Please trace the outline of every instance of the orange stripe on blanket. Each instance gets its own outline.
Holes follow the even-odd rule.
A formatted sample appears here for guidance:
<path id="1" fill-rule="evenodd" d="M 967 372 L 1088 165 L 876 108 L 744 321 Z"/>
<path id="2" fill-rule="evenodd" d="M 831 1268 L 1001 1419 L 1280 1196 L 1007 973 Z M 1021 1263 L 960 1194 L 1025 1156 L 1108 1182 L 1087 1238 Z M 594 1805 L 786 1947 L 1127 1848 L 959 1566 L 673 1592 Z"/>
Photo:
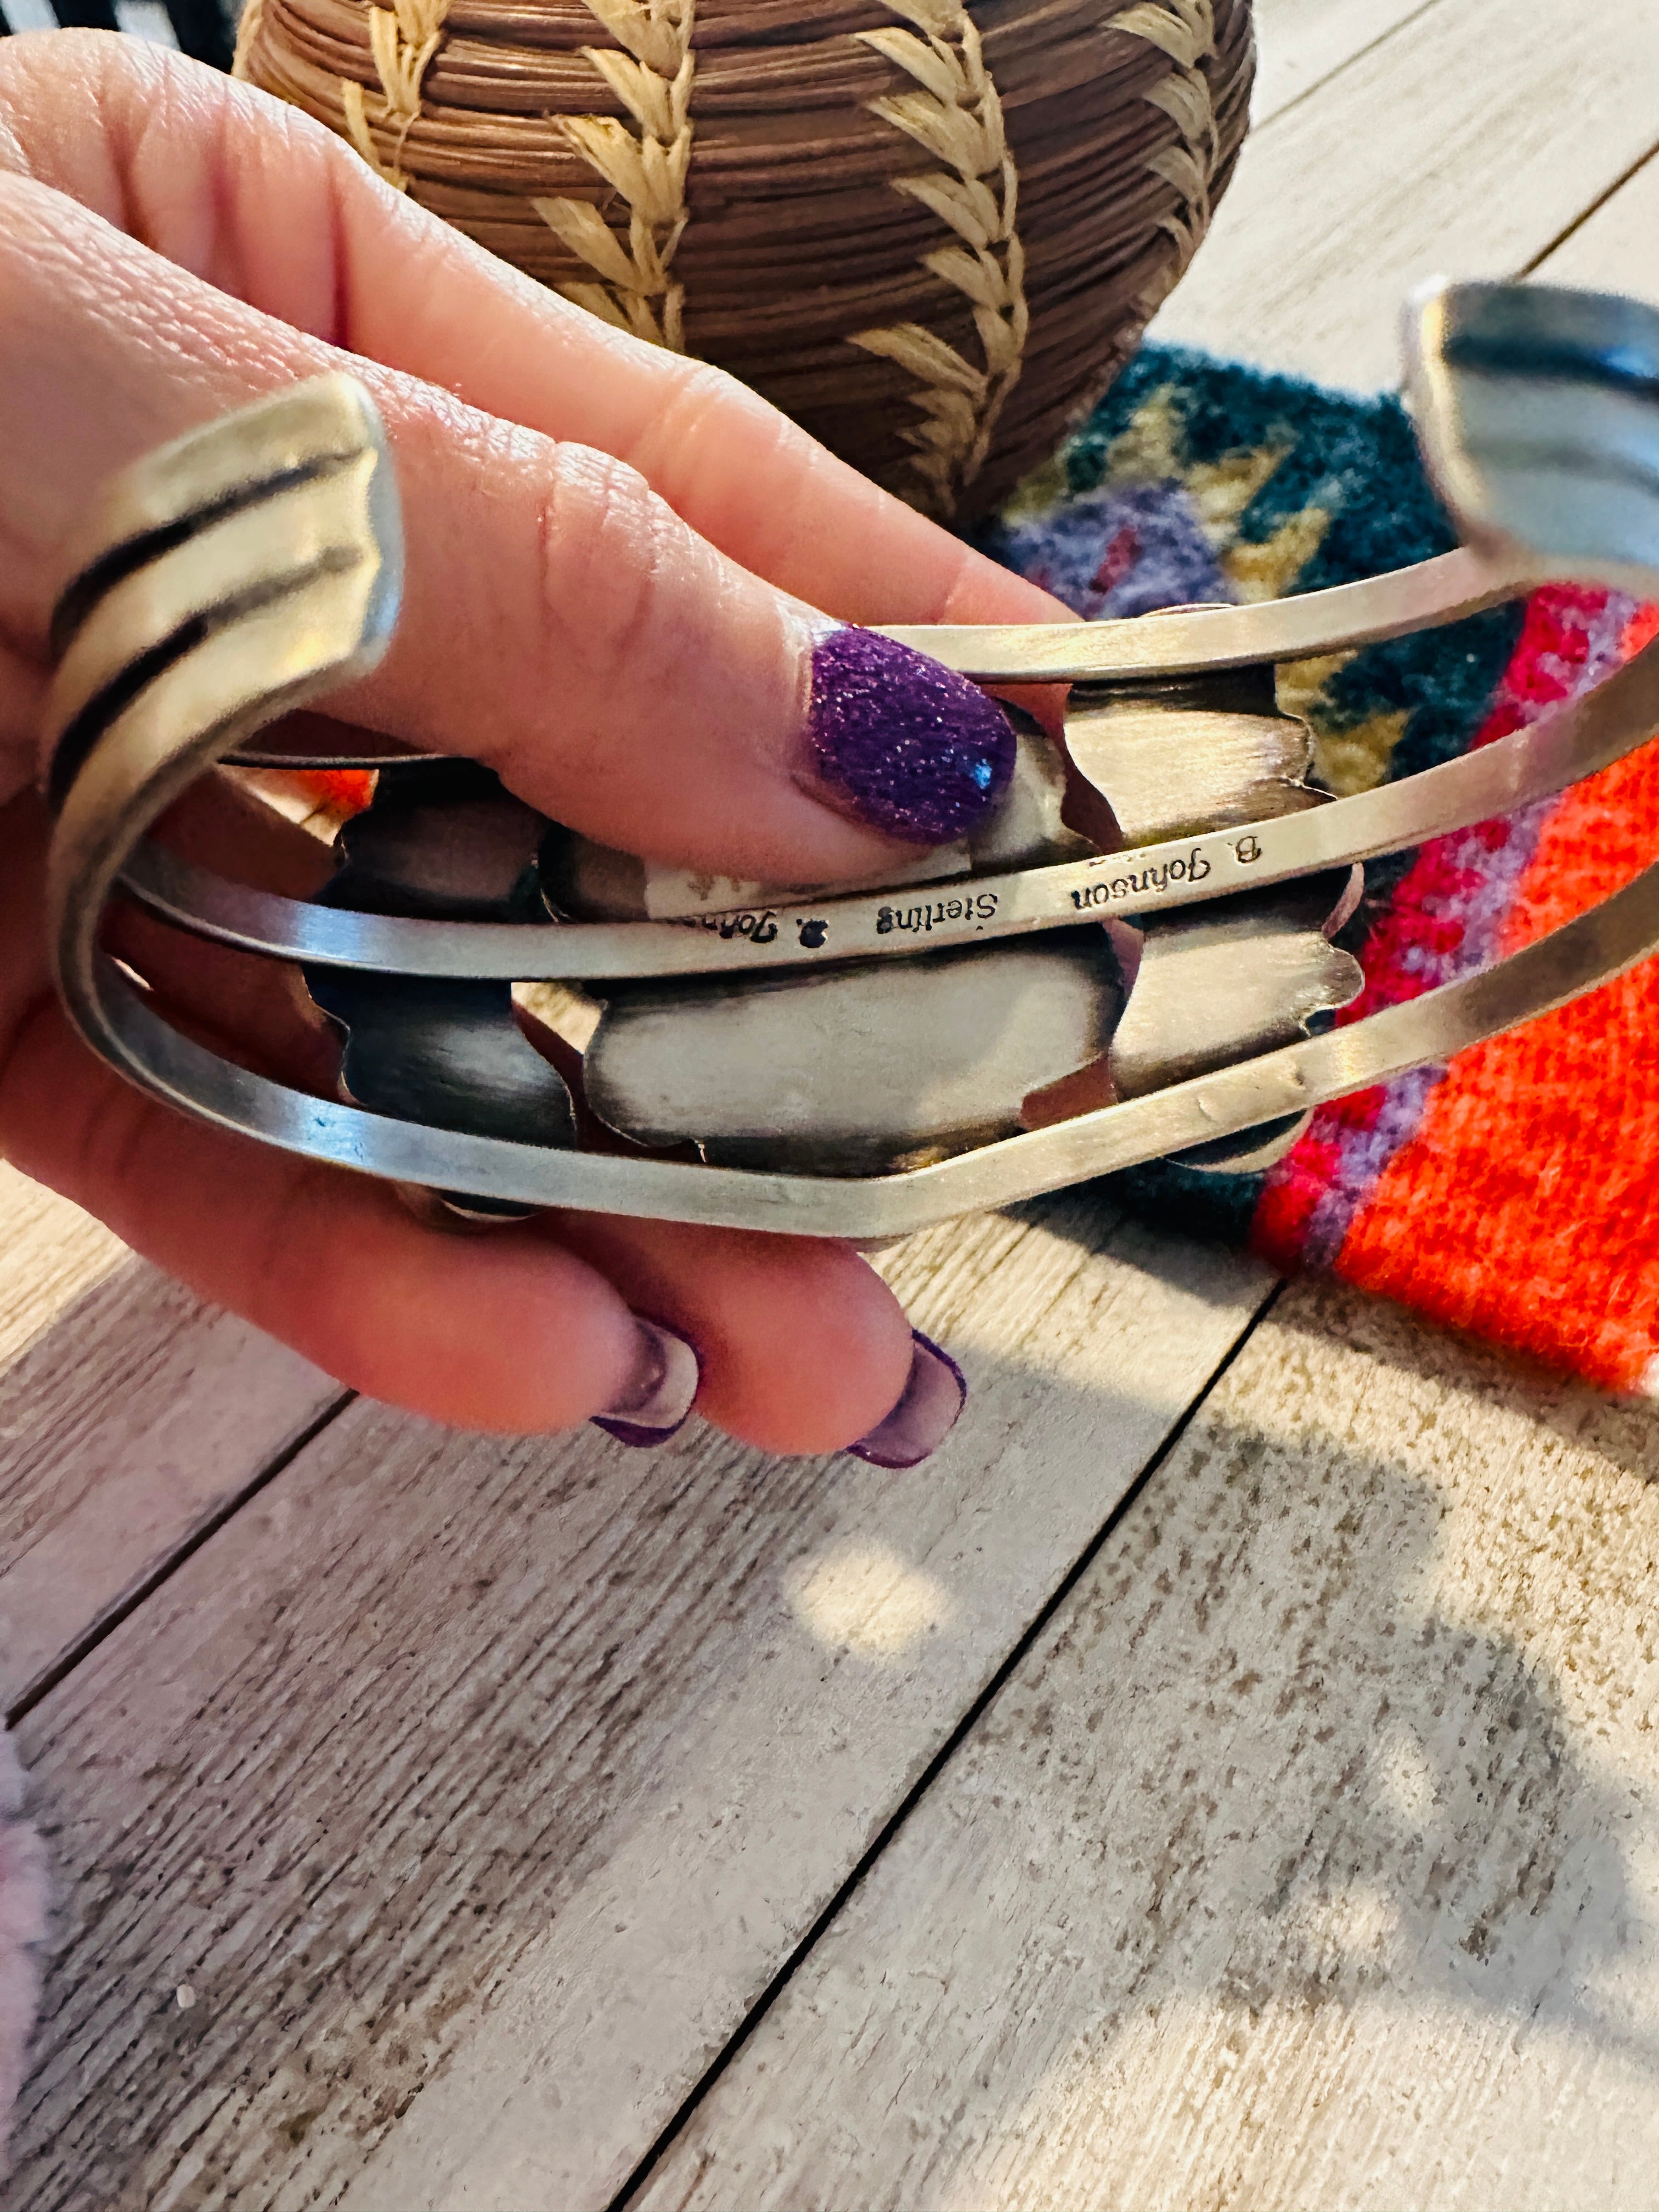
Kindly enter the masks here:
<path id="1" fill-rule="evenodd" d="M 330 806 L 344 817 L 362 811 L 370 803 L 374 790 L 373 776 L 369 772 L 353 770 L 307 770 L 296 772 L 299 780 L 314 791 L 318 805 Z"/>
<path id="2" fill-rule="evenodd" d="M 1556 1013 L 1459 1057 L 1429 1097 L 1419 1127 L 1389 1164 L 1356 1213 L 1336 1261 L 1337 1273 L 1356 1284 L 1616 1389 L 1639 1388 L 1659 1353 L 1659 959 Z M 1565 794 L 1546 823 L 1505 928 L 1505 953 L 1579 914 L 1659 856 L 1659 742 Z M 1643 610 L 1626 641 L 1631 650 L 1659 630 L 1659 611 Z"/>

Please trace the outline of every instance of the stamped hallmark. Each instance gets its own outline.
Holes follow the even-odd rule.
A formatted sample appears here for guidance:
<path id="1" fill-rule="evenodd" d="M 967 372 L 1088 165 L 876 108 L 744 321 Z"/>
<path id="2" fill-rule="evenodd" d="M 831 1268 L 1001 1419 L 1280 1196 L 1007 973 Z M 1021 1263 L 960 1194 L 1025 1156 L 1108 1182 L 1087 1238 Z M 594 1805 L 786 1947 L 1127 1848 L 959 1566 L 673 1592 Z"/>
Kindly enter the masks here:
<path id="1" fill-rule="evenodd" d="M 937 935 L 960 943 L 981 936 L 988 926 L 1002 933 L 1059 926 L 1073 915 L 1103 912 L 1134 913 L 1148 905 L 1183 904 L 1215 894 L 1208 881 L 1219 872 L 1224 889 L 1231 870 L 1261 862 L 1267 856 L 1260 836 L 1216 833 L 1172 854 L 1167 846 L 1134 855 L 1120 854 L 1026 871 L 988 884 L 963 884 L 909 904 L 872 898 L 836 901 L 824 912 L 770 907 L 674 916 L 675 926 L 698 929 L 733 945 L 764 950 L 769 961 L 787 961 L 804 952 L 844 959 L 883 939 L 890 952 L 902 939 Z"/>
<path id="2" fill-rule="evenodd" d="M 739 910 L 726 913 L 696 914 L 673 918 L 683 926 L 703 929 L 727 941 L 743 938 L 759 946 L 770 944 L 778 938 L 776 908 L 760 910 Z"/>
<path id="3" fill-rule="evenodd" d="M 931 933 L 936 926 L 942 927 L 954 922 L 988 921 L 996 916 L 1000 896 L 995 891 L 981 891 L 906 908 L 881 905 L 875 920 L 876 934 L 886 935 L 896 930 L 910 933 Z"/>
<path id="4" fill-rule="evenodd" d="M 1173 883 L 1199 883 L 1212 873 L 1212 862 L 1196 845 L 1188 855 L 1133 872 L 1074 887 L 1070 893 L 1073 904 L 1078 910 L 1117 905 L 1139 896 L 1165 890 Z"/>

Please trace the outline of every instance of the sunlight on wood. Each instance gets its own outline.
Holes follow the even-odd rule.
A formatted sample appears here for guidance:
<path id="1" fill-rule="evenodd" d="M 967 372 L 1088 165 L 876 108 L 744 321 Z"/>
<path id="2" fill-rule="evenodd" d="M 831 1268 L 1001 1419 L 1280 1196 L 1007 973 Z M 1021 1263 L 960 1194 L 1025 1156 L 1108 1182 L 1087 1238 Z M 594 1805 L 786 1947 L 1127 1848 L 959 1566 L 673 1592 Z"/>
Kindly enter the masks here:
<path id="1" fill-rule="evenodd" d="M 1538 1377 L 1346 1290 L 1300 1284 L 1282 1297 L 784 1994 L 695 2113 L 639 2198 L 641 2212 L 724 2212 L 731 2205 L 904 2204 L 938 2212 L 1144 2212 L 1173 2203 L 1234 2212 L 1659 2209 L 1659 1728 L 1650 1598 L 1659 1563 L 1659 1425 L 1654 1411 Z"/>
<path id="2" fill-rule="evenodd" d="M 0 1310 L 0 1374 L 14 1364 L 58 1317 L 64 1304 L 108 1276 L 130 1256 L 118 1237 L 75 1206 L 0 1162 L 0 1229 L 4 1234 L 6 1297 Z"/>
<path id="3" fill-rule="evenodd" d="M 889 1547 L 878 1542 L 850 1540 L 813 1562 L 804 1562 L 791 1580 L 789 1600 L 799 1619 L 826 1644 L 850 1650 L 860 1656 L 884 1660 L 897 1657 L 951 1619 L 954 1608 L 948 1594 L 934 1578 L 909 1565 Z"/>
<path id="4" fill-rule="evenodd" d="M 1440 2212 L 1502 2203 L 1510 2212 L 1587 2212 L 1595 2205 L 1650 2206 L 1659 2147 L 1659 2108 L 1651 2096 L 1650 2052 L 1606 2045 L 1563 2027 L 1472 2015 L 1452 2002 L 1370 1994 L 1348 2005 L 1321 2002 L 1321 1942 L 1310 1948 L 1306 1992 L 1252 2008 L 1247 1996 L 1162 1995 L 1111 2030 L 1081 2043 L 1002 2124 L 937 2203 L 950 2212 L 1048 2212 L 1050 2207 L 1141 2207 L 1168 2203 L 1170 2172 L 1182 2175 L 1180 2203 L 1290 2212 L 1314 2203 L 1348 2212 L 1395 2212 L 1401 2204 L 1432 2203 Z M 1470 2081 L 1481 2083 L 1482 2124 L 1478 2136 L 1469 2126 Z M 1300 1931 L 1279 1928 L 1273 1940 L 1297 1951 Z"/>

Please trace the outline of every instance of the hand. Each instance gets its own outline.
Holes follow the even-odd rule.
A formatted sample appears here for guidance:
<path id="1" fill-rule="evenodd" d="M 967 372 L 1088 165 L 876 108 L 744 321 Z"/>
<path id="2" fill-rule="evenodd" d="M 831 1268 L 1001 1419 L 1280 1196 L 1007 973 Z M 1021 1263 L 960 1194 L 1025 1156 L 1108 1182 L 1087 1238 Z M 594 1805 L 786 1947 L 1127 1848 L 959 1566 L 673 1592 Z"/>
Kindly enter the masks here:
<path id="1" fill-rule="evenodd" d="M 875 1455 L 904 1462 L 944 1433 L 957 1396 L 866 1261 L 836 1244 L 569 1214 L 462 1240 L 420 1227 L 386 1188 L 189 1124 L 109 1074 L 69 1032 L 47 984 L 39 888 L 46 821 L 31 786 L 63 547 L 102 478 L 167 439 L 296 379 L 343 365 L 370 386 L 386 421 L 403 494 L 410 562 L 403 618 L 381 669 L 329 708 L 416 748 L 472 752 L 537 807 L 605 842 L 655 860 L 750 878 L 806 883 L 865 874 L 969 825 L 1000 775 L 1006 724 L 970 686 L 829 623 L 1051 619 L 1059 610 L 873 488 L 723 374 L 625 338 L 487 255 L 380 183 L 339 141 L 291 107 L 135 40 L 64 31 L 0 40 L 0 1147 L 18 1167 L 89 1208 L 159 1265 L 364 1391 L 447 1421 L 506 1431 L 555 1429 L 609 1411 L 666 1426 L 696 1378 L 660 1322 L 696 1347 L 700 1413 L 771 1450 L 823 1451 L 870 1436 L 908 1392 L 907 1436 L 877 1439 Z M 327 1035 L 279 970 L 125 919 L 119 948 L 184 1022 L 213 1026 L 302 1086 L 331 1088 Z M 857 710 L 857 661 L 876 651 L 893 718 L 874 728 Z M 949 725 L 948 744 L 906 743 L 906 711 L 919 728 Z"/>

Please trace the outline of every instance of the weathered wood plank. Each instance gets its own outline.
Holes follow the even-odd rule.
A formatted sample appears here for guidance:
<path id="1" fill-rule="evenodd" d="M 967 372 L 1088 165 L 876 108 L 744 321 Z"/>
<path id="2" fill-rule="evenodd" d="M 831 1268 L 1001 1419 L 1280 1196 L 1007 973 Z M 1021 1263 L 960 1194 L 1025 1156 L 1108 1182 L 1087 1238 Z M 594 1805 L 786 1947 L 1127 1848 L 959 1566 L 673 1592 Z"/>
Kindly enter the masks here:
<path id="1" fill-rule="evenodd" d="M 204 1306 L 128 1254 L 115 1237 L 76 1208 L 0 1164 L 0 1707 L 10 1708 L 158 1565 L 342 1397 L 337 1384 L 243 1323 Z"/>
<path id="2" fill-rule="evenodd" d="M 1259 65 L 1252 106 L 1252 124 L 1257 129 L 1292 101 L 1301 98 L 1428 6 L 1455 4 L 1455 0 L 1255 0 L 1255 12 Z"/>
<path id="3" fill-rule="evenodd" d="M 1640 2212 L 1659 2197 L 1659 1668 L 1652 1614 L 1659 1557 L 1659 1411 L 1537 1381 L 1352 1294 L 1298 1286 L 1259 1329 L 1015 1674 L 634 2201 L 640 2212 L 699 2208 L 1210 2208 Z"/>
<path id="4" fill-rule="evenodd" d="M 1659 155 L 1655 155 L 1535 267 L 1534 273 L 1539 281 L 1631 295 L 1659 304 Z"/>
<path id="5" fill-rule="evenodd" d="M 1252 135 L 1209 240 L 1154 326 L 1157 336 L 1344 385 L 1383 388 L 1397 381 L 1399 308 L 1410 287 L 1436 271 L 1462 276 L 1513 275 L 1524 269 L 1655 144 L 1655 88 L 1659 85 L 1659 9 L 1641 0 L 1438 0 Z"/>
<path id="6" fill-rule="evenodd" d="M 962 1355 L 975 1393 L 959 1431 L 927 1468 L 895 1477 L 852 1462 L 766 1462 L 702 1432 L 647 1456 L 586 1437 L 514 1446 L 447 1436 L 363 1405 L 344 1413 L 42 1701 L 20 1733 L 63 1897 L 37 2062 L 19 2112 L 9 2207 L 261 2207 L 345 2200 L 356 2205 L 599 2205 L 673 2112 L 1267 1292 L 1265 1270 L 1217 1251 L 1149 1238 L 1091 1194 L 917 1238 L 890 1264 L 921 1322 Z"/>

